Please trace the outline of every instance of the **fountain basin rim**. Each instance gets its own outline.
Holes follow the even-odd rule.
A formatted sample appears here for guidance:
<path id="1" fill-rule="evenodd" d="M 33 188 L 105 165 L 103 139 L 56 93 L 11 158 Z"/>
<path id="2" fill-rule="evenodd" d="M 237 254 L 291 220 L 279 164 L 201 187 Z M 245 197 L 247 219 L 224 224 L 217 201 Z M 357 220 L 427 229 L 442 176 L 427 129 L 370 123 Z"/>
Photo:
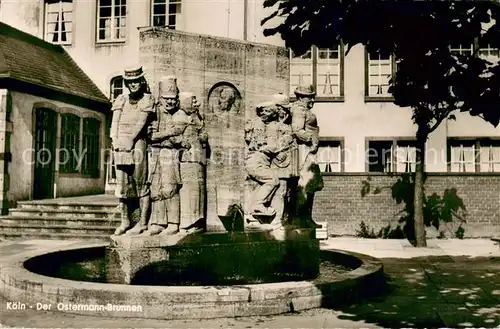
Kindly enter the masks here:
<path id="1" fill-rule="evenodd" d="M 383 267 L 380 261 L 373 257 L 341 250 L 328 249 L 321 252 L 342 254 L 347 257 L 355 257 L 361 261 L 361 266 L 330 281 L 316 284 L 311 281 L 295 281 L 227 286 L 142 286 L 102 283 L 84 282 L 45 276 L 31 272 L 24 267 L 24 263 L 31 258 L 56 252 L 105 247 L 109 243 L 82 243 L 26 252 L 10 257 L 0 268 L 0 291 L 8 300 L 34 304 L 38 302 L 55 304 L 59 303 L 90 304 L 142 305 L 144 311 L 139 314 L 123 312 L 104 312 L 72 311 L 68 313 L 103 316 L 151 318 L 163 319 L 204 318 L 267 315 L 289 312 L 291 301 L 295 311 L 313 308 L 321 306 L 326 295 L 336 295 L 341 298 L 356 286 L 370 279 L 383 275 Z"/>
<path id="2" fill-rule="evenodd" d="M 235 285 L 231 286 L 223 285 L 217 286 L 213 285 L 209 286 L 162 286 L 134 285 L 103 283 L 99 283 L 83 281 L 79 281 L 41 275 L 30 271 L 24 267 L 24 263 L 32 258 L 62 251 L 68 251 L 81 249 L 107 247 L 109 243 L 83 243 L 75 245 L 50 248 L 49 249 L 30 251 L 11 257 L 8 262 L 3 264 L 0 268 L 0 274 L 7 272 L 20 275 L 15 278 L 36 278 L 41 283 L 50 286 L 71 286 L 77 283 L 79 288 L 103 290 L 101 289 L 120 290 L 126 287 L 127 291 L 144 291 L 145 288 L 153 288 L 157 291 L 163 291 L 167 292 L 174 291 L 178 291 L 180 287 L 182 291 L 206 291 L 210 288 L 214 288 L 217 290 L 228 288 L 246 288 L 259 287 L 266 288 L 278 286 L 295 286 L 298 284 L 310 285 L 310 281 L 290 281 L 274 283 L 248 284 Z M 382 267 L 381 262 L 376 258 L 363 254 L 343 250 L 333 249 L 324 249 L 321 251 L 336 253 L 355 257 L 361 260 L 361 265 L 355 269 L 342 275 L 350 278 L 355 278 Z"/>

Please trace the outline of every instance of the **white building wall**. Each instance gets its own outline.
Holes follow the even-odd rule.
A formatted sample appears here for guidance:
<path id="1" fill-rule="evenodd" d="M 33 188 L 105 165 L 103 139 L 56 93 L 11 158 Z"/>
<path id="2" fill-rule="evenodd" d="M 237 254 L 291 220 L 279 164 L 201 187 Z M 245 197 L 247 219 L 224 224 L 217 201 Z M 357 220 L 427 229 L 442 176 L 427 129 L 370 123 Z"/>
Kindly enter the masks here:
<path id="1" fill-rule="evenodd" d="M 340 137 L 344 140 L 346 172 L 365 172 L 365 166 L 367 138 L 414 137 L 416 129 L 411 120 L 411 109 L 401 108 L 390 102 L 365 102 L 365 54 L 362 46 L 355 46 L 344 60 L 344 102 L 318 102 L 314 110 L 318 118 L 322 137 Z M 151 7 L 150 0 L 136 0 L 127 2 L 127 38 L 125 42 L 100 43 L 96 41 L 97 9 L 97 0 L 74 0 L 73 10 L 74 32 L 72 44 L 65 47 L 81 68 L 92 78 L 105 94 L 109 95 L 109 84 L 112 77 L 120 75 L 125 65 L 136 62 L 139 56 L 138 52 L 139 34 L 137 27 L 150 26 Z M 277 45 L 285 45 L 280 36 L 264 37 L 261 22 L 272 10 L 262 8 L 263 0 L 204 0 L 182 0 L 182 14 L 178 29 L 195 33 L 239 39 L 244 39 L 244 14 L 247 13 L 247 40 Z M 431 135 L 428 142 L 427 171 L 446 171 L 446 144 L 447 136 L 500 136 L 499 130 L 477 118 L 473 118 L 466 114 L 457 114 L 457 121 L 443 122 L 442 126 Z M 44 19 L 43 0 L 1 1 L 0 19 L 4 22 L 34 35 L 43 37 L 43 23 Z M 272 26 L 278 21 L 276 19 L 265 27 Z"/>

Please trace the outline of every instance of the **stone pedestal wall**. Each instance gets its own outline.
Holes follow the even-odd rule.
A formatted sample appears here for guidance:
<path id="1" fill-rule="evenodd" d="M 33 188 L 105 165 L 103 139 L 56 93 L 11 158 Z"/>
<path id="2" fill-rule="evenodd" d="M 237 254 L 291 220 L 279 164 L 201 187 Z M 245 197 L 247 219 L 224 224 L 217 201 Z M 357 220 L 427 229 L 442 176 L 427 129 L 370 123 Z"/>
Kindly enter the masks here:
<path id="1" fill-rule="evenodd" d="M 224 216 L 231 205 L 236 204 L 243 206 L 246 174 L 244 167 L 246 145 L 244 139 L 244 123 L 255 116 L 255 105 L 270 98 L 272 94 L 280 92 L 288 95 L 289 87 L 289 56 L 286 48 L 222 38 L 187 33 L 162 28 L 150 27 L 140 30 L 140 61 L 144 68 L 153 93 L 157 94 L 157 83 L 163 75 L 177 75 L 179 91 L 193 91 L 203 103 L 202 110 L 209 136 L 210 156 L 207 162 L 207 230 L 225 230 L 218 216 Z M 234 102 L 226 107 L 221 92 L 234 95 Z"/>
<path id="2" fill-rule="evenodd" d="M 215 232 L 182 236 L 173 236 L 131 237 L 126 236 L 112 237 L 110 245 L 106 250 L 106 274 L 108 282 L 117 284 L 160 285 L 205 285 L 246 284 L 314 279 L 318 274 L 320 260 L 319 241 L 314 238 L 314 231 L 310 229 L 288 229 L 282 238 L 274 236 L 269 232 L 239 232 L 227 233 Z"/>

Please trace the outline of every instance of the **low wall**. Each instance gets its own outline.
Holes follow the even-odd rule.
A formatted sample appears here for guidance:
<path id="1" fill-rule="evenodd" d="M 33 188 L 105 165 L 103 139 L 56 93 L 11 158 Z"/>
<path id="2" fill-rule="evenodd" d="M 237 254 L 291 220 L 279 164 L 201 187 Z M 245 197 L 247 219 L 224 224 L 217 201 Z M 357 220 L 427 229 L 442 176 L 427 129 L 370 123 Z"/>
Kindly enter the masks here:
<path id="1" fill-rule="evenodd" d="M 403 208 L 403 204 L 398 205 L 391 195 L 391 189 L 382 189 L 382 193 L 375 195 L 371 193 L 363 198 L 361 194 L 363 183 L 370 176 L 372 191 L 374 187 L 391 186 L 397 179 L 386 174 L 378 173 L 328 173 L 323 176 L 325 184 L 324 189 L 316 194 L 314 203 L 313 214 L 315 220 L 320 222 L 324 221 L 328 222 L 328 235 L 355 235 L 361 221 L 363 221 L 377 232 L 381 228 L 391 223 L 396 223 L 400 216 L 398 212 Z M 488 237 L 500 235 L 500 175 L 496 173 L 429 173 L 425 186 L 426 196 L 435 193 L 442 196 L 446 188 L 456 188 L 458 196 L 462 199 L 467 209 L 467 222 L 463 226 L 465 230 L 464 237 Z M 440 229 L 448 236 L 453 236 L 458 224 L 458 220 L 454 223 L 441 225 Z M 428 236 L 435 236 L 438 232 L 433 229 L 428 229 Z"/>

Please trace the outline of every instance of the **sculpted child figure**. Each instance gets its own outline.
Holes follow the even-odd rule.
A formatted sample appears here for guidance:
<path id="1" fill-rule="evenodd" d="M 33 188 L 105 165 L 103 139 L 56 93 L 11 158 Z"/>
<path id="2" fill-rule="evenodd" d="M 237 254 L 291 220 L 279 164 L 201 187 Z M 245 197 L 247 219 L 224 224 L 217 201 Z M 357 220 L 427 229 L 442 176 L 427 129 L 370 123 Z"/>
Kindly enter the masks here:
<path id="1" fill-rule="evenodd" d="M 189 149 L 183 150 L 181 155 L 180 170 L 182 185 L 180 192 L 181 207 L 180 232 L 189 234 L 203 231 L 205 227 L 204 209 L 205 209 L 206 182 L 205 175 L 206 153 L 208 138 L 205 128 L 204 121 L 199 112 L 200 105 L 193 92 L 182 92 L 179 94 L 181 110 L 189 116 L 189 123 L 183 135 L 184 141 L 191 146 Z"/>
<path id="2" fill-rule="evenodd" d="M 185 141 L 183 134 L 189 123 L 189 117 L 184 111 L 180 111 L 179 94 L 176 77 L 172 76 L 162 77 L 159 83 L 159 98 L 156 108 L 156 121 L 151 125 L 149 132 L 151 147 L 151 174 L 150 178 L 151 186 L 152 212 L 148 229 L 143 235 L 154 235 L 158 234 L 171 235 L 179 233 L 180 215 L 180 198 L 179 191 L 182 186 L 182 181 L 180 171 L 180 157 L 182 149 L 189 149 L 190 145 Z"/>
<path id="3" fill-rule="evenodd" d="M 276 191 L 280 185 L 278 170 L 272 166 L 273 162 L 281 163 L 286 157 L 286 151 L 293 145 L 293 139 L 290 126 L 285 124 L 279 120 L 280 111 L 275 102 L 270 101 L 259 104 L 256 109 L 258 117 L 247 123 L 245 131 L 245 139 L 248 145 L 248 151 L 246 167 L 249 177 L 259 183 L 252 195 L 252 215 L 263 216 L 272 216 L 276 214 L 276 210 L 268 205 L 271 202 Z"/>
<path id="4" fill-rule="evenodd" d="M 148 91 L 147 83 L 141 66 L 138 65 L 124 69 L 123 79 L 130 94 L 123 94 L 117 97 L 112 106 L 113 116 L 111 128 L 111 135 L 117 179 L 117 185 L 115 194 L 119 199 L 121 222 L 120 226 L 115 230 L 115 235 L 128 234 L 138 234 L 147 229 L 148 212 L 150 204 L 150 191 L 147 181 L 148 172 L 147 151 L 147 127 L 151 120 L 154 112 L 154 98 Z M 129 216 L 131 200 L 139 197 L 140 211 L 140 219 L 134 228 L 130 229 L 131 223 Z"/>

